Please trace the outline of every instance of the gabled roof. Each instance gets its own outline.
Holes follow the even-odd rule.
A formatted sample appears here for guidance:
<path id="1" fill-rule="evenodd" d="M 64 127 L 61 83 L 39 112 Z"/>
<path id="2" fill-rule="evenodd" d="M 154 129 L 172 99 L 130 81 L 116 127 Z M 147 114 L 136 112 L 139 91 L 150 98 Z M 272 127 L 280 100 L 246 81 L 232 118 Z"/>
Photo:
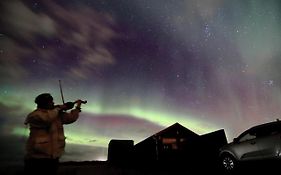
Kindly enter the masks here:
<path id="1" fill-rule="evenodd" d="M 162 130 L 157 133 L 156 133 L 142 141 L 137 144 L 136 145 L 140 144 L 149 140 L 161 137 L 173 137 L 177 136 L 178 137 L 191 138 L 195 138 L 199 137 L 199 135 L 190 130 L 186 128 L 180 124 L 178 123 L 176 123 Z"/>
<path id="2" fill-rule="evenodd" d="M 189 136 L 194 137 L 199 136 L 199 135 L 190 130 L 178 123 L 176 123 L 172 125 L 153 135 L 154 136 L 173 136 L 177 135 L 182 136 Z"/>

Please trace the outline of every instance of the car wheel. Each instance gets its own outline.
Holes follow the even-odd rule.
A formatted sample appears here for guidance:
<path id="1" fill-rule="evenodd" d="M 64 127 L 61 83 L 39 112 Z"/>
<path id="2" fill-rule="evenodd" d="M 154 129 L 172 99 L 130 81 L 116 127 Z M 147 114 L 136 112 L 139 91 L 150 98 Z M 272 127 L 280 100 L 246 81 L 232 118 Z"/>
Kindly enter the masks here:
<path id="1" fill-rule="evenodd" d="M 237 167 L 237 162 L 233 156 L 226 154 L 228 155 L 223 155 L 221 159 L 221 162 L 224 169 L 225 170 L 229 172 L 233 172 Z"/>

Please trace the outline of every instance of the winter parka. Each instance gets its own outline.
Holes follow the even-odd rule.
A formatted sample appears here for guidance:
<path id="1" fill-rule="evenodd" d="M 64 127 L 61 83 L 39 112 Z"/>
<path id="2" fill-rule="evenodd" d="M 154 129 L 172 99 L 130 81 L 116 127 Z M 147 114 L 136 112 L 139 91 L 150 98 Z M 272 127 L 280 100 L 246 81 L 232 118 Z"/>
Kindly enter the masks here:
<path id="1" fill-rule="evenodd" d="M 60 107 L 56 107 L 50 110 L 46 109 L 41 109 L 39 108 L 30 113 L 25 120 L 25 124 L 28 124 L 30 130 L 29 137 L 26 144 L 26 153 L 25 158 L 59 158 L 63 154 L 65 146 L 65 138 L 63 124 L 69 124 L 74 122 L 78 119 L 80 110 L 78 109 L 74 109 L 69 112 L 63 112 Z"/>

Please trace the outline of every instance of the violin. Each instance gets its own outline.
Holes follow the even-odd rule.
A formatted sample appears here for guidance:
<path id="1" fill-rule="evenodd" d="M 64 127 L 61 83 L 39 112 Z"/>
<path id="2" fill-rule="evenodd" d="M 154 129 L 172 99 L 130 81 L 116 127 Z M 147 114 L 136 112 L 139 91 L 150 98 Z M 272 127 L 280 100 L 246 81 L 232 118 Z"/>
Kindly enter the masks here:
<path id="1" fill-rule="evenodd" d="M 62 109 L 60 110 L 69 110 L 73 108 L 75 104 L 79 103 L 79 101 L 81 101 L 81 104 L 85 104 L 88 102 L 86 100 L 77 100 L 73 102 L 67 102 L 61 105 L 55 105 L 60 108 Z M 80 109 L 80 105 L 78 108 Z"/>

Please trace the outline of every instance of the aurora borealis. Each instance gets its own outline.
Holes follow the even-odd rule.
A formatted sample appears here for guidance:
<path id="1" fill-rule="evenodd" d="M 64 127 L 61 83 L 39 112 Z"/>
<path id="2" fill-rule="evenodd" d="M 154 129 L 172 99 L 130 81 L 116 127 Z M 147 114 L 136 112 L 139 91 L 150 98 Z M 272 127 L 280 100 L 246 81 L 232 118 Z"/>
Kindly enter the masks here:
<path id="1" fill-rule="evenodd" d="M 23 124 L 25 116 L 35 108 L 34 99 L 39 93 L 50 92 L 54 97 L 56 103 L 61 104 L 58 81 L 62 79 L 65 101 L 72 101 L 80 98 L 89 101 L 82 108 L 82 112 L 77 122 L 64 128 L 67 139 L 66 153 L 62 160 L 98 160 L 106 158 L 109 139 L 132 139 L 136 143 L 157 132 L 177 122 L 199 134 L 202 134 L 224 128 L 229 141 L 249 127 L 281 118 L 281 78 L 280 74 L 281 60 L 281 0 L 238 0 L 234 1 L 222 0 L 120 0 L 116 1 L 94 0 L 42 0 L 1 0 L 0 5 L 0 107 L 1 135 L 8 141 L 18 137 L 23 138 L 28 134 Z M 18 147 L 23 145 L 24 139 L 19 139 Z M 18 149 L 15 144 L 9 149 Z"/>

